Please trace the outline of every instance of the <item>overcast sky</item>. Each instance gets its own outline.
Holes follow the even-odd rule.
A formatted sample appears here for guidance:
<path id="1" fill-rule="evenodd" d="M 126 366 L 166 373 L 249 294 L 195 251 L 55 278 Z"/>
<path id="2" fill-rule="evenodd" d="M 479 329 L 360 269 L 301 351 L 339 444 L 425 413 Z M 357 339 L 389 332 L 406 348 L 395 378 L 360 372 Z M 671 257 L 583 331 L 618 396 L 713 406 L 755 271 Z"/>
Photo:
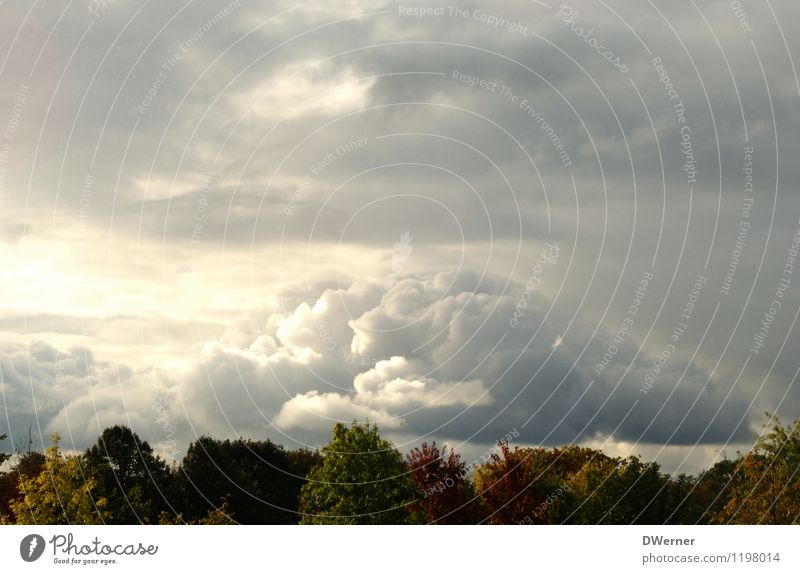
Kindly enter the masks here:
<path id="1" fill-rule="evenodd" d="M 266 2 L 10 1 L 0 5 L 0 372 L 0 431 L 19 441 L 32 423 L 36 440 L 59 430 L 67 448 L 86 448 L 107 425 L 127 423 L 165 455 L 177 458 L 197 435 L 269 437 L 289 447 L 324 445 L 334 422 L 370 418 L 405 451 L 431 438 L 449 443 L 471 460 L 515 428 L 519 445 L 587 444 L 617 454 L 657 459 L 669 472 L 694 472 L 749 446 L 772 412 L 787 421 L 800 417 L 798 308 L 800 280 L 800 158 L 799 7 L 793 0 L 738 2 L 464 2 L 449 4 L 357 1 Z"/>

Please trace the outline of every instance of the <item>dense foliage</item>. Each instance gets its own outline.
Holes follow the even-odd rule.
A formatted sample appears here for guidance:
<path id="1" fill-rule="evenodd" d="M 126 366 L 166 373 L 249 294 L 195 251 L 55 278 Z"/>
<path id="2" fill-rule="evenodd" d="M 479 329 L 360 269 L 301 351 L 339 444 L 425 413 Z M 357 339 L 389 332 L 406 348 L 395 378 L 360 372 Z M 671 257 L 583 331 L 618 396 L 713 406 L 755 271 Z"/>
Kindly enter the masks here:
<path id="1" fill-rule="evenodd" d="M 395 524 L 409 522 L 409 515 L 405 507 L 412 502 L 411 478 L 402 456 L 390 442 L 380 437 L 376 426 L 354 424 L 350 427 L 340 424 L 334 425 L 332 441 L 323 449 L 323 463 L 309 473 L 307 483 L 302 487 L 300 509 L 303 514 L 302 524 Z"/>
<path id="2" fill-rule="evenodd" d="M 420 515 L 418 519 L 428 523 L 449 524 L 468 524 L 478 522 L 483 514 L 480 503 L 469 480 L 469 469 L 458 454 L 446 447 L 439 449 L 435 442 L 430 446 L 424 441 L 421 447 L 415 448 L 407 455 L 407 463 L 410 470 L 414 490 L 413 501 L 409 506 L 409 511 Z"/>
<path id="3" fill-rule="evenodd" d="M 85 476 L 95 484 L 94 497 L 105 500 L 104 508 L 109 516 L 106 522 L 115 524 L 156 523 L 161 512 L 170 508 L 170 495 L 174 489 L 170 469 L 162 459 L 156 456 L 148 443 L 142 440 L 127 427 L 115 426 L 104 430 L 94 446 L 89 448 L 81 459 Z"/>
<path id="4" fill-rule="evenodd" d="M 285 524 L 297 522 L 298 496 L 306 474 L 322 460 L 319 454 L 304 450 L 289 452 L 270 441 L 257 441 L 240 439 L 220 441 L 209 437 L 201 437 L 190 446 L 176 475 L 178 506 L 187 520 L 201 520 L 211 509 L 215 511 L 222 501 L 226 502 L 228 515 L 239 523 L 250 524 Z"/>
<path id="5" fill-rule="evenodd" d="M 636 457 L 611 457 L 598 450 L 573 445 L 560 448 L 534 448 L 510 445 L 519 434 L 510 434 L 470 465 L 451 449 L 426 442 L 403 456 L 391 442 L 381 437 L 375 424 L 334 425 L 331 442 L 319 451 L 287 450 L 269 440 L 197 438 L 189 447 L 183 459 L 170 464 L 126 426 L 105 429 L 95 444 L 83 452 L 64 452 L 57 433 L 44 453 L 33 449 L 0 456 L 0 524 L 120 524 L 143 523 L 180 524 L 407 524 L 794 524 L 800 521 L 800 420 L 789 427 L 778 422 L 765 432 L 750 451 L 722 460 L 697 476 L 663 474 L 658 464 L 645 462 Z"/>

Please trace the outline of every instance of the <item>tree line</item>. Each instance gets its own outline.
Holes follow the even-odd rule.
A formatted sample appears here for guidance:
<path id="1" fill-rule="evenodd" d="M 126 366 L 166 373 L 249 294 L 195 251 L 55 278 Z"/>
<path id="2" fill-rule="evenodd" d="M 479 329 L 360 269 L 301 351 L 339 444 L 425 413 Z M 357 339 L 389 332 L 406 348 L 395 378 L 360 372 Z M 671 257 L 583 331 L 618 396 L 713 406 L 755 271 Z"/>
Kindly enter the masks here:
<path id="1" fill-rule="evenodd" d="M 425 442 L 404 455 L 388 440 L 380 436 L 378 426 L 354 421 L 351 425 L 335 424 L 330 443 L 320 450 L 289 450 L 269 440 L 197 438 L 180 461 L 169 464 L 127 426 L 105 428 L 95 444 L 78 455 L 63 452 L 58 434 L 44 453 L 33 449 L 0 456 L 5 471 L 0 473 L 0 523 L 7 524 L 556 524 L 795 524 L 800 514 L 800 420 L 787 427 L 778 421 L 759 438 L 750 451 L 723 459 L 697 475 L 666 475 L 655 462 L 644 462 L 637 456 L 613 457 L 595 449 L 573 445 L 557 448 L 535 448 L 510 445 L 519 433 L 511 432 L 482 456 L 468 464 L 456 451 Z"/>

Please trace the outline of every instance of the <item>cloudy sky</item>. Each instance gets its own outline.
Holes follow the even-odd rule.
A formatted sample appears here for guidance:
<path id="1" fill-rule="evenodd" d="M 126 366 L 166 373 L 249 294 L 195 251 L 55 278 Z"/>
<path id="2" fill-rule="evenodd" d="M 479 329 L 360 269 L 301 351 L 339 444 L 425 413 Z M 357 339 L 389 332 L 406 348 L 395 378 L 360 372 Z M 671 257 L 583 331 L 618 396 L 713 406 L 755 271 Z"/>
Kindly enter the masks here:
<path id="1" fill-rule="evenodd" d="M 794 1 L 700 2 L 462 2 L 450 4 L 341 0 L 303 2 L 78 0 L 66 3 L 6 1 L 0 5 L 0 348 L 0 430 L 17 442 L 32 424 L 36 441 L 58 430 L 69 448 L 85 448 L 110 424 L 129 424 L 166 456 L 178 457 L 196 435 L 269 437 L 291 448 L 326 444 L 333 422 L 370 418 L 404 450 L 430 439 L 448 442 L 470 459 L 516 428 L 519 445 L 578 443 L 660 461 L 668 471 L 694 472 L 749 445 L 773 412 L 787 422 L 800 416 L 798 311 L 800 307 L 800 161 L 799 10 Z"/>

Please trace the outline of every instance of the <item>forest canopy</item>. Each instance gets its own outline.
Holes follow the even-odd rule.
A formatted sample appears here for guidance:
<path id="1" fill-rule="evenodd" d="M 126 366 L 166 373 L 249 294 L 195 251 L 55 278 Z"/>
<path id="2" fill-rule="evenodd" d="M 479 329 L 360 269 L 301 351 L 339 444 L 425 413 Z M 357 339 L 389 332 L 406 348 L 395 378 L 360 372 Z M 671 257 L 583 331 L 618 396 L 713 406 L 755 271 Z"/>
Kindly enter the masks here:
<path id="1" fill-rule="evenodd" d="M 127 426 L 105 428 L 93 446 L 80 453 L 63 452 L 60 435 L 52 435 L 52 444 L 42 452 L 30 448 L 0 457 L 0 524 L 566 524 L 797 524 L 800 508 L 800 420 L 789 426 L 777 422 L 758 438 L 751 450 L 722 460 L 695 476 L 663 474 L 658 464 L 635 457 L 612 457 L 598 450 L 572 445 L 552 449 L 515 445 L 513 431 L 480 458 L 469 463 L 447 446 L 425 442 L 404 454 L 380 434 L 377 425 L 354 421 L 351 425 L 335 424 L 330 442 L 320 450 L 289 450 L 269 440 L 197 438 L 189 447 L 183 459 L 169 464 Z"/>

